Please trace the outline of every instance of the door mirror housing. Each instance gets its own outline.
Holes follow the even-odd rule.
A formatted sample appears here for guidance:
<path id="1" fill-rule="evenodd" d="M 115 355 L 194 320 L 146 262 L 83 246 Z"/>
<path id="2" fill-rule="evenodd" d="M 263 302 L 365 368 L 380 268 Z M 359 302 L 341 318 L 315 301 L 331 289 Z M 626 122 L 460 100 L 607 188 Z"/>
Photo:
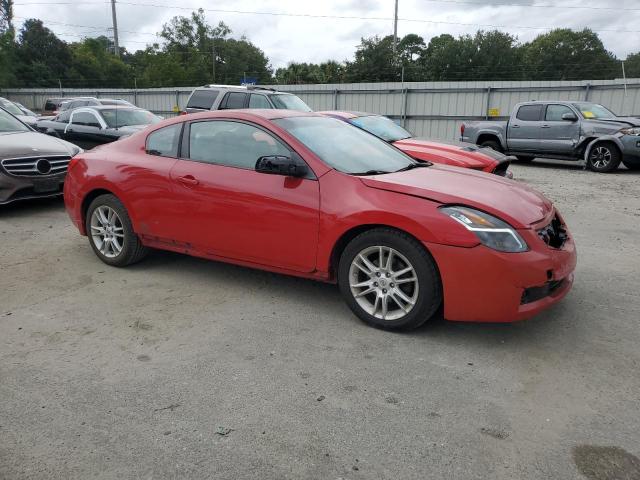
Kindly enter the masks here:
<path id="1" fill-rule="evenodd" d="M 562 120 L 567 121 L 574 122 L 578 120 L 577 116 L 573 113 L 572 112 L 568 112 L 563 114 L 562 115 Z"/>
<path id="2" fill-rule="evenodd" d="M 255 166 L 255 171 L 262 173 L 279 175 L 299 178 L 307 176 L 309 170 L 307 165 L 300 159 L 285 156 L 275 155 L 273 156 L 263 156 L 258 159 Z"/>

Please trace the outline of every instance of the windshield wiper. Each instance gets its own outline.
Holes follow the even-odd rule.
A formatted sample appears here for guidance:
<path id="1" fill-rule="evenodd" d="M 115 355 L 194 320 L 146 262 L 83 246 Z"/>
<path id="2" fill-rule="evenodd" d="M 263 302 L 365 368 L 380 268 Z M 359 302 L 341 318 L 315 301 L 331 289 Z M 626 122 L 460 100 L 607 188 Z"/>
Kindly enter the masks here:
<path id="1" fill-rule="evenodd" d="M 367 170 L 369 171 L 361 172 L 353 172 L 349 175 L 360 176 L 375 175 L 392 173 L 392 172 L 381 170 Z"/>
<path id="2" fill-rule="evenodd" d="M 408 165 L 394 172 L 401 172 L 411 170 L 416 168 L 420 168 L 429 167 L 433 165 L 431 162 L 416 162 Z"/>

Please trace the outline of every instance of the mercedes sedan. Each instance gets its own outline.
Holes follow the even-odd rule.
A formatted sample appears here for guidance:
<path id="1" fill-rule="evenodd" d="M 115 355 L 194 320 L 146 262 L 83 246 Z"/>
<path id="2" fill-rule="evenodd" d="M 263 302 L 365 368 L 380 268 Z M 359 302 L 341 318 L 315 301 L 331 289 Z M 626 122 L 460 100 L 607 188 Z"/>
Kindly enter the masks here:
<path id="1" fill-rule="evenodd" d="M 293 275 L 337 283 L 349 307 L 361 320 L 379 328 L 402 329 L 418 327 L 442 308 L 446 319 L 459 321 L 508 322 L 530 317 L 563 298 L 572 286 L 576 257 L 574 242 L 560 213 L 542 194 L 510 179 L 465 169 L 416 161 L 389 144 L 345 122 L 312 113 L 267 109 L 206 112 L 170 119 L 120 141 L 74 157 L 65 184 L 65 204 L 70 217 L 100 260 L 118 268 L 141 260 L 151 247 Z"/>

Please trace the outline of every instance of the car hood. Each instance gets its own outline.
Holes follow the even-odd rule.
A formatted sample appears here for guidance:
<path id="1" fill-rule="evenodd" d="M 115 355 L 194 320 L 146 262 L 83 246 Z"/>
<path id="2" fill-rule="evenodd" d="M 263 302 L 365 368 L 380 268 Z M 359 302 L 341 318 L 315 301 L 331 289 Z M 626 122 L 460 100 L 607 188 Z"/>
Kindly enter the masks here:
<path id="1" fill-rule="evenodd" d="M 0 134 L 0 159 L 26 156 L 41 155 L 74 155 L 79 149 L 70 143 L 48 135 L 30 131 L 31 132 L 15 132 Z"/>
<path id="2" fill-rule="evenodd" d="M 444 163 L 465 168 L 478 169 L 482 169 L 497 162 L 503 161 L 507 158 L 498 152 L 489 153 L 484 151 L 489 149 L 484 149 L 474 145 L 462 142 L 456 143 L 434 142 L 426 139 L 416 138 L 409 138 L 393 142 L 393 145 L 413 157 L 418 159 L 427 161 L 432 160 L 438 163 Z"/>
<path id="3" fill-rule="evenodd" d="M 443 204 L 467 205 L 490 213 L 506 221 L 516 228 L 527 228 L 549 216 L 553 209 L 551 201 L 535 190 L 519 182 L 495 175 L 489 175 L 471 170 L 443 165 L 434 165 L 427 168 L 420 168 L 407 171 L 366 177 L 362 177 L 361 181 L 368 187 L 424 198 Z"/>

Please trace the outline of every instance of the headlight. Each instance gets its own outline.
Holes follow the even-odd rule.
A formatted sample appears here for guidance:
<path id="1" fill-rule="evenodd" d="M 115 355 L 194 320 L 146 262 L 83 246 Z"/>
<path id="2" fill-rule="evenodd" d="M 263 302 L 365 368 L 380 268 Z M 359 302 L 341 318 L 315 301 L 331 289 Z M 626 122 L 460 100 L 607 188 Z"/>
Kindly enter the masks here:
<path id="1" fill-rule="evenodd" d="M 629 128 L 624 128 L 619 131 L 625 135 L 640 136 L 640 127 L 633 127 Z"/>
<path id="2" fill-rule="evenodd" d="M 467 207 L 459 206 L 448 206 L 439 208 L 441 212 L 447 215 L 462 225 L 468 230 L 473 232 L 478 238 L 482 244 L 497 251 L 514 253 L 527 251 L 528 247 L 523 238 L 509 225 L 503 221 L 493 216 L 481 211 Z"/>

